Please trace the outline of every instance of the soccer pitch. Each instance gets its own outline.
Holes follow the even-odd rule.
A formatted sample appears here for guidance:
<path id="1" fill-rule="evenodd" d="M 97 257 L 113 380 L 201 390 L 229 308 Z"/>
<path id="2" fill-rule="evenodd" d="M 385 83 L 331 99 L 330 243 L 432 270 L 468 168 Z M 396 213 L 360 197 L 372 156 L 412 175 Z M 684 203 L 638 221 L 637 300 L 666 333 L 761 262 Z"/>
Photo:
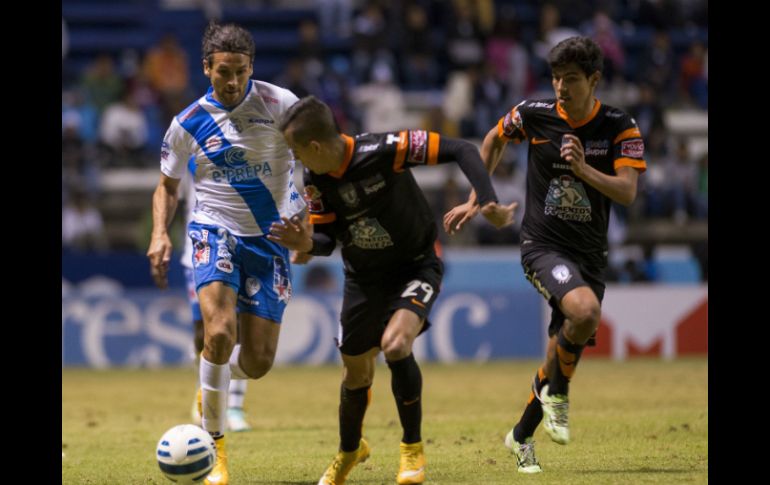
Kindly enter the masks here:
<path id="1" fill-rule="evenodd" d="M 535 435 L 537 456 L 544 470 L 540 475 L 518 475 L 515 459 L 503 445 L 503 437 L 521 414 L 538 361 L 446 364 L 423 364 L 423 440 L 426 445 L 427 483 L 482 485 L 521 483 L 555 484 L 708 483 L 708 364 L 706 359 L 681 359 L 673 361 L 638 359 L 622 362 L 586 358 L 579 366 L 571 388 L 570 421 L 572 440 L 566 447 L 551 442 L 540 427 Z M 196 377 L 193 369 L 103 371 L 62 369 L 62 484 L 172 484 L 162 475 L 155 460 L 155 447 L 160 436 L 171 426 L 189 422 Z M 245 406 L 253 431 L 227 434 L 231 484 L 315 484 L 336 452 L 338 442 L 337 413 L 341 366 L 277 367 L 261 380 L 249 382 Z M 390 372 L 384 364 L 377 367 L 371 403 L 364 424 L 364 434 L 372 447 L 371 459 L 353 470 L 347 484 L 393 484 L 398 467 L 398 444 L 402 435 L 390 388 Z"/>

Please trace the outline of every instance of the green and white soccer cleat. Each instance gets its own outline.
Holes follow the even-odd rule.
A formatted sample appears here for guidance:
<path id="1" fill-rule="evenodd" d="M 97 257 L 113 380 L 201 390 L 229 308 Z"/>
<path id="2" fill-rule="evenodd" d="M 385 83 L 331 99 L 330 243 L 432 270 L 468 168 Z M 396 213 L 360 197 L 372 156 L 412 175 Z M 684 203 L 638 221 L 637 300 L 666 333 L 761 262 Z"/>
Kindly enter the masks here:
<path id="1" fill-rule="evenodd" d="M 241 432 L 248 431 L 252 429 L 248 422 L 246 420 L 244 411 L 240 408 L 227 408 L 227 427 L 229 431 L 236 432 Z"/>
<path id="2" fill-rule="evenodd" d="M 559 444 L 568 444 L 570 439 L 568 420 L 569 400 L 567 395 L 548 395 L 548 385 L 546 384 L 542 389 L 538 398 L 540 400 L 544 416 L 543 426 L 549 437 L 555 442 Z"/>
<path id="3" fill-rule="evenodd" d="M 532 437 L 527 438 L 523 444 L 515 441 L 512 428 L 505 437 L 505 446 L 511 450 L 517 459 L 518 472 L 530 474 L 542 472 L 542 468 L 536 458 L 534 447 L 534 442 Z"/>

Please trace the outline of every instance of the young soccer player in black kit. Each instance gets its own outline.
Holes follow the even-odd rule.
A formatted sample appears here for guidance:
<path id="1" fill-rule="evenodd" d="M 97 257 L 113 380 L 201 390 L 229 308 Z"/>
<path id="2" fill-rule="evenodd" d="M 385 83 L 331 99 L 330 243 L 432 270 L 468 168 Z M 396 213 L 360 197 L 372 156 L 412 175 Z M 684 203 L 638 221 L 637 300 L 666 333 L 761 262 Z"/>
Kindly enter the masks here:
<path id="1" fill-rule="evenodd" d="M 305 195 L 313 228 L 312 235 L 299 220 L 283 219 L 283 224 L 272 224 L 270 239 L 291 249 L 313 255 L 329 255 L 340 240 L 345 268 L 345 283 L 339 346 L 345 370 L 341 390 L 339 411 L 340 441 L 339 452 L 318 483 L 322 485 L 342 484 L 355 465 L 365 460 L 371 451 L 362 436 L 362 425 L 372 383 L 376 356 L 382 350 L 392 374 L 392 388 L 403 430 L 398 484 L 416 484 L 425 481 L 425 459 L 420 433 L 422 376 L 412 353 L 413 340 L 429 326 L 427 318 L 440 289 L 444 266 L 433 250 L 437 232 L 433 215 L 425 198 L 410 171 L 410 167 L 456 161 L 479 195 L 482 214 L 497 228 L 511 224 L 515 202 L 508 206 L 499 205 L 477 149 L 463 140 L 444 138 L 437 133 L 413 130 L 350 137 L 339 133 L 329 107 L 314 97 L 306 97 L 288 110 L 280 126 L 295 157 L 305 165 Z"/>
<path id="2" fill-rule="evenodd" d="M 535 456 L 532 437 L 537 426 L 544 417 L 544 428 L 551 439 L 561 445 L 569 442 L 568 411 L 568 386 L 585 345 L 592 346 L 599 323 L 604 292 L 603 272 L 607 264 L 607 232 L 611 200 L 627 206 L 635 200 L 638 174 L 646 170 L 643 141 L 635 121 L 623 111 L 603 104 L 593 94 L 601 75 L 603 56 L 597 44 L 587 37 L 572 37 L 557 44 L 548 55 L 556 99 L 524 100 L 506 114 L 486 136 L 482 146 L 482 157 L 489 171 L 494 172 L 508 141 L 529 141 L 526 207 L 521 230 L 521 255 L 526 277 L 549 302 L 552 309 L 546 360 L 535 375 L 533 388 L 521 419 L 506 436 L 505 443 L 516 454 L 519 473 L 536 473 L 542 471 Z M 477 213 L 476 195 L 472 192 L 468 202 L 454 208 L 444 216 L 444 227 L 451 235 Z"/>

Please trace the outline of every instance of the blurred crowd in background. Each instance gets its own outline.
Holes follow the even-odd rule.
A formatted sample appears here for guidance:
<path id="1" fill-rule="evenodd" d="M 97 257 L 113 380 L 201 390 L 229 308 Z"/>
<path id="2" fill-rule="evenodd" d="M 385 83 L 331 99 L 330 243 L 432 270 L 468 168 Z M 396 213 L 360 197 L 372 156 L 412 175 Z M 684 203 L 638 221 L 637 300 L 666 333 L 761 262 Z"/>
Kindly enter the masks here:
<path id="1" fill-rule="evenodd" d="M 702 279 L 707 279 L 708 161 L 708 21 L 707 0 L 295 0 L 119 0 L 108 5 L 92 0 L 63 0 L 62 9 L 62 244 L 71 250 L 146 250 L 149 230 L 151 193 L 158 176 L 160 144 L 172 117 L 204 93 L 208 86 L 200 65 L 200 39 L 208 19 L 241 23 L 253 33 L 258 44 L 253 77 L 287 88 L 300 97 L 313 93 L 331 106 L 343 131 L 350 134 L 409 128 L 428 129 L 480 143 L 484 135 L 511 107 L 523 100 L 553 97 L 546 53 L 561 40 L 578 34 L 593 37 L 605 52 L 605 68 L 597 95 L 602 102 L 623 108 L 634 116 L 645 139 L 648 170 L 640 179 L 639 198 L 630 208 L 614 207 L 609 240 L 614 247 L 635 244 L 636 252 L 612 267 L 611 280 L 655 281 L 647 264 L 656 244 L 687 243 L 701 265 Z M 500 201 L 524 201 L 527 145 L 510 146 L 493 179 Z M 466 198 L 468 190 L 455 170 L 444 170 L 419 179 L 439 215 Z M 500 232 L 480 222 L 457 238 L 440 237 L 446 245 L 468 246 L 518 244 L 518 225 Z"/>

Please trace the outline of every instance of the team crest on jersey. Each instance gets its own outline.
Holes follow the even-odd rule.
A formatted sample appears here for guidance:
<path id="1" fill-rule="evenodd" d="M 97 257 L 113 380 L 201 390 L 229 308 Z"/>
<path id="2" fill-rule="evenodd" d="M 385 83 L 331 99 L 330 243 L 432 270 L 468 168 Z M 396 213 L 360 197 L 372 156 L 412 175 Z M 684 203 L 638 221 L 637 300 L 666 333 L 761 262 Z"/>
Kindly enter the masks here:
<path id="1" fill-rule="evenodd" d="M 559 284 L 566 284 L 572 278 L 572 274 L 567 266 L 563 264 L 559 264 L 552 269 L 552 273 L 553 277 L 557 280 Z"/>
<path id="2" fill-rule="evenodd" d="M 324 207 L 322 199 L 320 190 L 316 186 L 312 185 L 306 185 L 304 188 L 304 197 L 305 201 L 309 208 L 309 211 L 312 212 L 319 213 L 324 211 Z"/>
<path id="3" fill-rule="evenodd" d="M 409 153 L 407 159 L 408 163 L 424 164 L 426 161 L 428 136 L 426 131 L 422 130 L 414 130 L 409 132 L 410 144 Z"/>
<path id="4" fill-rule="evenodd" d="M 588 222 L 592 220 L 591 211 L 591 205 L 582 182 L 575 180 L 571 175 L 563 175 L 551 180 L 545 202 L 545 215 L 552 215 L 564 220 L 583 222 Z"/>
<path id="5" fill-rule="evenodd" d="M 346 205 L 350 207 L 354 207 L 359 204 L 359 200 L 358 195 L 355 188 L 352 183 L 346 183 L 338 189 L 339 194 L 342 199 Z"/>
<path id="6" fill-rule="evenodd" d="M 224 159 L 225 163 L 231 167 L 240 167 L 246 164 L 247 160 L 245 156 L 246 152 L 240 148 L 231 146 L 225 151 L 224 155 Z"/>
<path id="7" fill-rule="evenodd" d="M 643 158 L 644 148 L 644 142 L 640 139 L 621 141 L 621 157 L 639 158 Z"/>
<path id="8" fill-rule="evenodd" d="M 351 234 L 353 245 L 365 249 L 382 249 L 393 245 L 392 238 L 376 219 L 372 218 L 360 218 L 348 227 Z"/>
<path id="9" fill-rule="evenodd" d="M 273 260 L 274 266 L 274 273 L 273 288 L 279 300 L 287 304 L 292 294 L 292 287 L 289 275 L 289 269 L 285 260 L 278 256 L 274 256 Z"/>
<path id="10" fill-rule="evenodd" d="M 205 143 L 205 147 L 206 151 L 211 152 L 219 150 L 222 146 L 223 143 L 222 138 L 216 135 L 213 135 L 207 139 Z"/>

